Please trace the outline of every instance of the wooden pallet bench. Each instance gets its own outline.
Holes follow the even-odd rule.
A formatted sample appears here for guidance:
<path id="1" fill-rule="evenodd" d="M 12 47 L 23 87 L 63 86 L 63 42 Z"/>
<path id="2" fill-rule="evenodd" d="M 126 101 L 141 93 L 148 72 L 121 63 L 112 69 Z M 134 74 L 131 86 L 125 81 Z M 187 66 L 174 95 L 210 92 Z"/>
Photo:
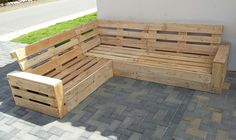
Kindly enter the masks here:
<path id="1" fill-rule="evenodd" d="M 221 37 L 223 33 L 223 26 L 219 25 L 204 25 L 182 24 L 157 24 L 104 20 L 97 20 L 47 39 L 17 50 L 11 53 L 12 57 L 17 59 L 20 66 L 23 72 L 13 72 L 8 74 L 8 78 L 12 91 L 15 102 L 17 105 L 25 107 L 53 116 L 61 118 L 75 107 L 101 85 L 114 75 L 155 82 L 170 85 L 193 89 L 215 93 L 220 93 L 230 85 L 224 81 L 226 73 L 229 55 L 229 45 L 221 43 Z"/>

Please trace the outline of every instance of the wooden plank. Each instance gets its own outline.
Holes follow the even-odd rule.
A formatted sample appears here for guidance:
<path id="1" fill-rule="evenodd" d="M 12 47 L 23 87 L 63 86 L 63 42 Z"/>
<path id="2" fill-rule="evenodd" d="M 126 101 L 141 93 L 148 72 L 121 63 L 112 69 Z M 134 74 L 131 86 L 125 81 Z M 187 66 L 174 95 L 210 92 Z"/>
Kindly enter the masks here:
<path id="1" fill-rule="evenodd" d="M 131 54 L 127 54 L 118 52 L 118 53 L 110 51 L 92 50 L 91 52 L 93 53 L 102 54 L 110 56 L 115 56 L 129 58 L 138 58 L 141 56 Z"/>
<path id="2" fill-rule="evenodd" d="M 44 96 L 43 96 L 39 94 L 33 93 L 29 91 L 18 89 L 12 87 L 11 89 L 14 96 L 15 95 L 19 96 L 27 100 L 31 100 L 30 99 L 44 103 L 48 104 L 54 107 L 57 107 L 57 104 L 55 98 Z"/>
<path id="3" fill-rule="evenodd" d="M 118 39 L 114 37 L 101 36 L 100 39 L 101 37 L 101 43 L 104 44 L 115 45 L 119 43 L 122 46 L 128 46 L 133 47 L 146 49 L 146 41 L 144 40 L 132 39 L 122 38 Z"/>
<path id="4" fill-rule="evenodd" d="M 75 86 L 77 83 L 81 81 L 87 77 L 92 73 L 98 69 L 105 64 L 107 60 L 101 59 L 97 59 L 97 58 L 93 61 L 97 60 L 97 63 L 93 63 L 93 62 L 87 65 L 89 66 L 86 66 L 86 69 L 79 69 L 77 73 L 75 75 L 76 77 L 64 85 L 64 89 L 65 93 L 68 89 L 71 89 L 71 87 Z"/>
<path id="5" fill-rule="evenodd" d="M 69 75 L 62 79 L 63 83 L 65 86 L 64 88 L 66 88 L 66 84 L 67 86 L 69 81 L 71 84 L 71 81 L 75 82 L 75 83 L 79 81 L 77 81 L 73 80 L 77 78 L 76 77 L 80 76 L 81 74 L 87 71 L 87 69 L 88 69 L 97 63 L 100 59 L 101 58 L 94 58 L 94 59 L 90 61 L 85 65 L 73 72 Z"/>
<path id="6" fill-rule="evenodd" d="M 14 98 L 16 105 L 31 109 L 37 111 L 41 112 L 48 115 L 55 117 L 58 117 L 58 113 L 57 109 L 52 107 L 48 106 L 35 102 L 31 101 L 16 97 L 14 97 Z"/>
<path id="7" fill-rule="evenodd" d="M 64 63 L 68 62 L 68 61 L 73 59 L 77 57 L 78 55 L 82 53 L 81 49 L 82 48 L 78 47 L 65 53 L 48 62 L 41 65 L 31 70 L 28 71 L 36 74 L 38 74 L 43 75 L 48 72 L 54 69 L 58 66 L 63 64 Z"/>
<path id="8" fill-rule="evenodd" d="M 141 67 L 140 68 L 138 71 L 140 72 L 158 75 L 160 76 L 167 77 L 171 78 L 171 77 L 175 78 L 179 78 L 180 79 L 192 81 L 206 83 L 210 83 L 211 81 L 211 74 L 204 73 L 194 72 L 183 70 L 176 69 L 168 67 L 158 67 L 155 65 L 145 64 L 139 63 L 135 63 L 137 64 L 133 64 L 137 67 Z M 132 71 L 136 72 L 136 70 L 134 70 Z M 114 64 L 116 64 L 115 62 Z M 127 67 L 129 67 L 128 65 Z M 125 64 L 124 65 L 125 67 Z"/>
<path id="9" fill-rule="evenodd" d="M 95 48 L 92 50 L 91 51 L 91 52 L 96 51 L 110 52 L 119 53 L 122 55 L 123 54 L 128 54 L 136 56 L 138 55 L 141 56 L 139 55 L 144 55 L 146 52 L 146 50 L 136 49 L 132 48 L 120 47 L 116 47 L 108 45 L 100 45 L 100 46 Z"/>
<path id="10" fill-rule="evenodd" d="M 200 67 L 201 69 L 201 67 L 206 68 L 210 68 L 212 67 L 210 63 L 196 62 L 189 60 L 185 59 L 181 60 L 182 59 L 177 60 L 179 59 L 174 59 L 170 57 L 169 59 L 167 58 L 152 57 L 150 56 L 143 56 L 139 57 L 139 61 L 141 59 L 143 61 L 149 61 L 154 63 L 156 62 L 161 63 L 165 63 L 166 65 L 173 64 L 177 64 L 177 65 L 185 67 L 186 66 L 193 66 L 194 69 L 194 67 L 196 68 Z"/>
<path id="11" fill-rule="evenodd" d="M 195 54 L 204 54 L 215 55 L 219 46 L 215 45 L 203 45 L 187 44 L 181 44 L 173 43 L 152 41 L 153 42 L 149 41 L 148 44 L 148 48 L 152 49 L 153 50 L 161 50 L 172 51 L 176 51 Z"/>
<path id="12" fill-rule="evenodd" d="M 93 29 L 97 28 L 98 25 L 97 24 L 98 21 L 96 20 L 92 20 L 94 21 L 91 21 L 87 23 L 75 28 L 75 30 L 77 34 L 77 35 L 81 35 L 83 33 Z"/>
<path id="13" fill-rule="evenodd" d="M 212 74 L 212 86 L 213 92 L 217 93 L 221 93 L 223 88 L 224 80 L 225 76 L 224 74 L 225 64 L 217 63 L 213 63 Z"/>
<path id="14" fill-rule="evenodd" d="M 91 38 L 98 35 L 99 34 L 98 29 L 93 29 L 93 31 L 91 31 L 85 34 L 79 36 L 79 41 L 82 42 Z"/>
<path id="15" fill-rule="evenodd" d="M 131 62 L 135 62 L 138 60 L 136 58 L 122 57 L 118 56 L 114 56 L 106 55 L 107 54 L 103 55 L 105 54 L 100 54 L 89 52 L 86 53 L 87 56 L 91 56 L 95 57 L 108 59 L 115 60 Z"/>
<path id="16" fill-rule="evenodd" d="M 122 76 L 136 79 L 149 81 L 159 83 L 170 85 L 178 86 L 188 88 L 200 90 L 205 91 L 209 91 L 210 89 L 210 87 L 208 83 L 197 82 L 192 80 L 187 80 L 183 78 L 179 77 L 174 76 L 176 75 L 167 76 L 168 74 L 163 76 L 158 69 L 158 68 L 153 69 L 150 67 L 145 66 L 141 65 L 134 64 L 122 62 L 113 61 L 113 69 L 114 75 Z"/>
<path id="17" fill-rule="evenodd" d="M 51 77 L 55 77 L 55 75 L 56 75 L 63 71 L 69 67 L 70 67 L 82 60 L 82 59 L 86 57 L 82 54 L 79 55 L 74 59 L 65 64 L 64 64 L 59 68 L 56 69 L 51 72 L 47 73 L 45 76 Z"/>
<path id="18" fill-rule="evenodd" d="M 50 49 L 46 52 L 33 58 L 28 60 L 29 59 L 24 59 L 21 61 L 19 61 L 19 65 L 20 65 L 22 70 L 25 70 L 37 64 L 38 63 L 39 63 L 52 57 L 57 55 L 62 52 L 76 45 L 77 43 L 78 45 L 78 40 L 76 39 L 72 39 L 72 40 L 60 46 L 56 47 L 48 48 Z"/>
<path id="19" fill-rule="evenodd" d="M 149 25 L 145 23 L 140 23 L 128 21 L 123 21 L 113 20 L 109 20 L 99 19 L 98 23 L 99 27 L 103 27 L 118 28 L 133 29 L 139 30 L 143 30 L 147 29 Z"/>
<path id="20" fill-rule="evenodd" d="M 221 45 L 218 50 L 214 59 L 214 62 L 221 63 L 225 64 L 228 59 L 229 56 L 230 46 L 227 44 L 223 45 Z"/>
<path id="21" fill-rule="evenodd" d="M 105 58 L 116 59 L 114 60 L 121 60 L 116 58 L 116 57 L 131 58 L 135 59 L 139 62 L 140 62 L 152 65 L 158 65 L 156 64 L 160 65 L 158 66 L 171 65 L 167 67 L 170 67 L 175 68 L 173 67 L 180 68 L 186 70 L 190 68 L 190 70 L 195 71 L 196 71 L 199 69 L 200 72 L 205 72 L 210 73 L 211 69 L 211 63 L 213 62 L 208 59 L 196 58 L 191 58 L 178 56 L 166 55 L 159 54 L 153 53 L 135 52 L 135 50 L 134 49 L 130 49 L 122 50 L 122 47 L 98 47 L 94 49 L 89 52 L 91 53 L 104 55 L 102 56 L 107 55 Z M 99 56 L 97 55 L 96 55 L 97 57 Z M 133 51 L 128 51 L 131 50 Z"/>
<path id="22" fill-rule="evenodd" d="M 227 44 L 223 44 L 225 45 L 220 46 L 214 59 L 212 70 L 212 88 L 213 92 L 218 93 L 222 93 L 222 91 L 224 88 L 225 80 L 227 69 L 229 56 L 230 46 Z"/>
<path id="23" fill-rule="evenodd" d="M 182 65 L 173 63 L 169 63 L 153 61 L 149 61 L 141 59 L 138 59 L 138 63 L 143 65 L 154 66 L 158 68 L 160 68 L 164 67 L 170 69 L 180 70 L 192 72 L 196 72 L 204 74 L 204 73 L 209 74 L 211 73 L 211 69 L 210 68 L 202 67 L 190 66 L 186 65 Z"/>
<path id="24" fill-rule="evenodd" d="M 149 30 L 167 31 L 184 32 L 197 33 L 201 33 L 218 34 L 223 34 L 223 25 L 211 25 L 195 24 L 185 24 L 169 23 L 153 23 L 149 25 Z"/>
<path id="25" fill-rule="evenodd" d="M 135 56 L 139 56 L 141 58 L 151 59 L 153 60 L 154 58 L 159 59 L 157 58 L 161 59 L 172 60 L 181 61 L 194 62 L 207 64 L 212 63 L 213 59 L 213 57 L 204 57 L 202 58 L 197 56 L 195 57 L 190 57 L 190 55 L 186 56 L 177 55 L 173 55 L 173 53 L 169 53 L 169 52 L 163 54 L 156 52 L 147 51 L 134 49 L 132 48 L 117 47 L 106 45 L 99 45 L 101 46 L 97 47 L 90 51 L 91 52 L 98 52 L 103 53 L 105 54 L 114 52 L 115 53 L 119 53 L 120 55 L 124 54 L 133 55 L 135 58 Z"/>
<path id="26" fill-rule="evenodd" d="M 27 46 L 23 48 L 18 49 L 15 51 L 15 55 L 16 55 L 18 60 L 21 60 L 36 53 L 38 53 L 51 47 L 64 41 L 72 38 L 76 36 L 76 34 L 74 30 L 70 30 L 49 38 L 42 41 L 40 41 L 31 45 Z"/>
<path id="27" fill-rule="evenodd" d="M 121 36 L 129 37 L 142 38 L 148 38 L 148 34 L 144 32 L 128 31 L 123 30 L 118 32 L 117 30 L 105 29 L 100 28 L 98 29 L 100 34 L 102 35 L 106 35 Z"/>
<path id="28" fill-rule="evenodd" d="M 79 45 L 81 48 L 83 52 L 84 53 L 93 48 L 99 45 L 100 43 L 100 39 L 98 36 L 92 39 L 87 42 L 81 42 Z"/>
<path id="29" fill-rule="evenodd" d="M 181 41 L 192 42 L 207 43 L 220 43 L 221 41 L 221 37 L 207 36 L 195 36 L 191 35 L 190 37 L 190 35 L 184 36 L 186 35 L 172 34 L 160 34 L 158 33 L 154 34 L 150 34 L 149 32 L 148 38 L 155 39 L 165 40 L 176 41 Z"/>
<path id="30" fill-rule="evenodd" d="M 94 59 L 96 58 L 93 57 L 86 57 L 80 61 L 79 62 L 64 70 L 60 73 L 54 76 L 53 78 L 60 79 L 62 79 L 69 75 L 78 69 L 87 64 Z"/>
<path id="31" fill-rule="evenodd" d="M 82 101 L 98 88 L 100 86 L 109 79 L 113 76 L 112 67 L 112 63 L 111 61 L 107 61 L 107 62 L 94 72 L 89 76 L 82 81 L 80 82 L 71 89 L 72 90 L 67 91 L 66 95 L 65 95 L 67 103 L 66 104 L 68 108 L 68 110 L 72 110 L 75 107 Z"/>
<path id="32" fill-rule="evenodd" d="M 8 79 L 9 82 L 11 86 L 14 86 L 38 92 L 44 94 L 48 95 L 49 96 L 54 96 L 54 91 L 53 86 L 61 82 L 60 80 L 47 77 L 38 75 L 25 72 L 14 72 L 7 75 Z"/>
<path id="33" fill-rule="evenodd" d="M 58 82 L 58 84 L 54 86 L 54 91 L 56 99 L 57 105 L 58 115 L 61 119 L 65 114 L 66 116 L 67 110 L 64 104 L 65 104 L 64 93 L 63 89 L 63 85 L 61 81 L 59 84 Z"/>

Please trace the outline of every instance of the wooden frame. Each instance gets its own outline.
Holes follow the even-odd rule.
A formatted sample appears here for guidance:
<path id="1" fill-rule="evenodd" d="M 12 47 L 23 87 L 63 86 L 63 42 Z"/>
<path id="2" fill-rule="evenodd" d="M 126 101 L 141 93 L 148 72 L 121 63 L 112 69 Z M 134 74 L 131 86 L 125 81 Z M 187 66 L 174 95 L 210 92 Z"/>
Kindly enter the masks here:
<path id="1" fill-rule="evenodd" d="M 215 93 L 221 93 L 223 89 L 228 89 L 230 84 L 224 81 L 227 69 L 230 48 L 228 44 L 221 43 L 221 36 L 223 33 L 223 25 L 204 25 L 161 23 L 142 23 L 123 21 L 101 20 L 96 20 L 86 24 L 75 28 L 58 35 L 30 45 L 24 48 L 19 49 L 11 53 L 12 58 L 16 58 L 23 72 L 14 72 L 8 74 L 8 80 L 11 87 L 14 99 L 17 105 L 29 108 L 52 116 L 61 118 L 74 108 L 95 90 L 114 75 L 149 81 Z"/>

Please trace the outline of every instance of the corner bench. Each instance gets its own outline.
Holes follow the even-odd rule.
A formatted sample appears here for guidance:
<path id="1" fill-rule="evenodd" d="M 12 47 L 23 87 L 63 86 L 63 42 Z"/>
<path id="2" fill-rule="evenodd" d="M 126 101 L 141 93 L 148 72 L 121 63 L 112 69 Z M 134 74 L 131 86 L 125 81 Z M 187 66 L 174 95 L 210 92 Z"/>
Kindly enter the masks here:
<path id="1" fill-rule="evenodd" d="M 161 24 L 153 24 L 122 21 L 100 20 L 96 20 L 58 35 L 17 50 L 11 53 L 12 57 L 17 59 L 20 66 L 24 72 L 13 72 L 7 75 L 12 91 L 14 99 L 17 105 L 40 111 L 46 114 L 61 118 L 75 107 L 97 88 L 114 75 L 149 81 L 210 92 L 215 93 L 221 93 L 223 89 L 227 89 L 230 86 L 224 81 L 227 69 L 227 65 L 229 56 L 229 44 L 221 44 L 221 36 L 223 33 L 223 26 L 217 25 L 171 24 L 173 23 Z"/>

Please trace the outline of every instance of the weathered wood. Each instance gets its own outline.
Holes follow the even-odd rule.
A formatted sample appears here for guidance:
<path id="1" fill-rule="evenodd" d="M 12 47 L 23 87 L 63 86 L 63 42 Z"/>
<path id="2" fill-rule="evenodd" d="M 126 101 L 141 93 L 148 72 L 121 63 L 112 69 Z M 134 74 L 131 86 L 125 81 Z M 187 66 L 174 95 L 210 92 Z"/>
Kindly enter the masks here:
<path id="1" fill-rule="evenodd" d="M 54 85 L 54 92 L 57 104 L 58 114 L 59 118 L 61 118 L 65 115 L 67 114 L 67 109 L 64 104 L 65 102 L 63 89 L 63 85 L 62 82 L 57 83 L 59 84 Z"/>
<path id="2" fill-rule="evenodd" d="M 13 95 L 19 96 L 17 97 L 21 97 L 28 100 L 33 100 L 41 102 L 49 105 L 55 107 L 57 107 L 57 104 L 55 98 L 46 96 L 41 95 L 43 94 L 38 94 L 34 92 L 25 90 L 19 89 L 13 87 L 11 88 Z"/>
<path id="3" fill-rule="evenodd" d="M 51 61 L 49 61 L 35 68 L 27 70 L 29 72 L 35 73 L 36 74 L 43 75 L 48 72 L 65 63 L 75 58 L 80 54 L 82 53 L 81 49 L 82 48 L 78 47 L 77 48 L 64 53 L 64 54 L 61 55 L 55 58 Z"/>
<path id="4" fill-rule="evenodd" d="M 219 25 L 174 24 L 172 23 L 142 23 L 126 21 L 96 20 L 75 28 L 55 36 L 14 51 L 11 56 L 17 59 L 22 70 L 28 72 L 17 72 L 8 74 L 8 78 L 16 104 L 28 108 L 53 116 L 61 118 L 74 108 L 100 86 L 115 74 L 116 75 L 170 85 L 200 90 L 209 92 L 220 93 L 224 89 L 228 89 L 230 84 L 225 82 L 225 78 L 229 55 L 229 44 L 221 44 L 221 36 L 223 32 L 223 26 Z"/>
<path id="5" fill-rule="evenodd" d="M 76 39 L 72 39 L 71 41 L 67 42 L 67 43 L 57 47 L 54 47 L 54 46 L 48 49 L 48 51 L 31 59 L 24 59 L 21 61 L 19 61 L 19 65 L 20 65 L 22 70 L 26 70 L 31 67 L 43 61 L 58 55 L 60 53 L 67 50 L 68 49 L 69 49 L 78 44 L 78 40 Z"/>
<path id="6" fill-rule="evenodd" d="M 213 62 L 212 73 L 212 84 L 213 92 L 220 93 L 221 93 L 224 87 L 224 82 L 226 75 L 228 63 L 229 56 L 229 52 L 230 48 L 228 44 L 226 44 L 221 46 L 220 46 L 217 52 Z"/>
<path id="7" fill-rule="evenodd" d="M 193 77 L 187 77 L 187 76 L 177 72 L 178 71 L 173 71 L 173 74 L 172 74 L 167 71 L 163 71 L 162 69 L 154 68 L 150 66 L 146 66 L 138 64 L 133 63 L 129 63 L 123 62 L 113 61 L 113 69 L 114 75 L 127 77 L 136 79 L 149 81 L 159 83 L 170 85 L 178 86 L 186 88 L 190 88 L 200 90 L 206 91 L 210 91 L 210 85 L 209 80 L 206 84 L 207 79 L 204 83 L 200 82 L 203 80 L 198 80 L 196 78 L 198 77 L 197 73 L 194 77 L 193 73 L 188 73 Z M 202 77 L 204 80 L 204 75 L 202 75 Z M 201 75 L 200 73 L 199 76 Z"/>
<path id="8" fill-rule="evenodd" d="M 66 104 L 68 108 L 68 110 L 72 110 L 75 107 L 82 101 L 92 93 L 96 89 L 113 76 L 112 67 L 112 62 L 110 61 L 106 61 L 104 65 L 99 68 L 91 74 L 86 78 L 85 78 L 72 88 L 66 92 L 65 96 L 66 100 Z"/>
<path id="9" fill-rule="evenodd" d="M 57 109 L 52 107 L 48 106 L 35 102 L 27 100 L 20 98 L 16 97 L 14 98 L 16 105 L 31 109 L 36 111 L 41 112 L 45 114 L 50 115 L 55 117 L 59 117 L 57 116 L 59 115 Z"/>
<path id="10" fill-rule="evenodd" d="M 214 61 L 214 62 L 219 63 L 226 63 L 227 59 L 228 60 L 230 48 L 229 44 L 224 44 L 226 45 L 221 45 L 218 50 L 215 56 Z"/>
<path id="11" fill-rule="evenodd" d="M 76 34 L 74 30 L 72 29 L 73 30 L 66 31 L 62 33 L 57 35 L 44 40 L 25 47 L 26 48 L 21 48 L 11 53 L 14 58 L 16 55 L 17 59 L 17 60 L 21 60 L 32 55 L 36 53 L 38 53 L 53 46 L 58 44 L 64 41 L 72 38 L 76 36 Z"/>
<path id="12" fill-rule="evenodd" d="M 9 82 L 11 86 L 20 87 L 24 89 L 26 89 L 34 91 L 50 96 L 56 96 L 52 93 L 54 93 L 54 88 L 53 86 L 61 82 L 60 80 L 47 77 L 38 75 L 25 72 L 12 72 L 7 75 L 8 79 Z"/>
<path id="13" fill-rule="evenodd" d="M 218 34 L 223 34 L 223 25 L 211 25 L 195 24 L 185 24 L 169 23 L 153 23 L 149 25 L 149 30 L 156 30 L 167 31 L 184 32 L 197 33 L 201 33 Z"/>

